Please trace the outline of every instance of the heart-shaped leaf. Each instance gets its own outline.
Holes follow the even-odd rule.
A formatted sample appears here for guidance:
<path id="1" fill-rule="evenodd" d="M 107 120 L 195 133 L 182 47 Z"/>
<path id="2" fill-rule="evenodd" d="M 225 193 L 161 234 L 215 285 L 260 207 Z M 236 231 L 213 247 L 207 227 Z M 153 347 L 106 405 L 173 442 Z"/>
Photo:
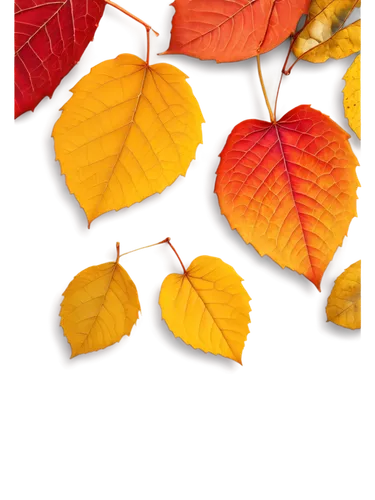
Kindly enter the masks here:
<path id="1" fill-rule="evenodd" d="M 65 174 L 68 188 L 76 197 L 87 216 L 89 224 L 103 213 L 132 205 L 155 193 L 160 193 L 180 176 L 184 176 L 202 139 L 201 125 L 204 120 L 197 102 L 186 80 L 187 76 L 175 67 L 164 63 L 150 66 L 135 55 L 125 54 L 96 66 L 72 89 L 73 97 L 62 107 L 62 115 L 56 123 L 53 132 L 55 143 L 56 158 L 60 161 L 62 174 Z"/>
<path id="2" fill-rule="evenodd" d="M 213 59 L 219 62 L 231 62 L 246 59 L 269 51 L 281 44 L 295 29 L 302 14 L 307 13 L 310 0 L 240 0 L 233 1 L 223 0 L 175 0 L 172 4 L 175 8 L 176 12 L 173 18 L 170 46 L 164 54 L 183 54 L 205 60 Z"/>
<path id="3" fill-rule="evenodd" d="M 72 350 L 72 357 L 105 348 L 121 340 L 124 335 L 129 335 L 139 316 L 140 306 L 136 287 L 126 271 L 117 261 L 87 268 L 75 277 L 64 292 L 64 299 L 61 305 L 61 325 Z"/>
<path id="4" fill-rule="evenodd" d="M 320 291 L 320 284 L 324 271 L 347 233 L 350 222 L 356 214 L 356 190 L 359 185 L 356 173 L 358 162 L 348 142 L 349 135 L 327 116 L 307 105 L 301 105 L 290 111 L 276 123 L 257 120 L 246 120 L 233 129 L 222 152 L 215 187 L 222 213 L 226 216 L 232 228 L 238 231 L 246 243 L 251 243 L 261 255 L 268 255 L 283 268 L 288 267 L 307 277 Z"/>
<path id="5" fill-rule="evenodd" d="M 105 5 L 105 0 L 60 0 L 56 1 L 42 0 L 16 0 L 15 5 L 15 117 L 35 108 L 38 103 L 46 96 L 51 96 L 63 77 L 69 72 L 80 59 L 87 46 L 94 36 L 96 29 L 104 11 Z"/>
<path id="6" fill-rule="evenodd" d="M 208 256 L 200 256 L 193 261 L 184 274 L 170 274 L 164 281 L 162 285 L 159 300 L 163 318 L 174 335 L 195 348 L 232 359 L 241 364 L 242 353 L 249 329 L 250 298 L 242 284 L 242 280 L 231 266 L 225 263 L 220 259 Z"/>

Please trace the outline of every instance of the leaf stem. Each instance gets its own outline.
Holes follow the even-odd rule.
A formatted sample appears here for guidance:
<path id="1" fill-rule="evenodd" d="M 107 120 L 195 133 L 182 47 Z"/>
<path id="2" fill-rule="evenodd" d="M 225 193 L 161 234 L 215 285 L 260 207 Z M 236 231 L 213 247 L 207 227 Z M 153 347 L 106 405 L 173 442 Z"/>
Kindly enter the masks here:
<path id="1" fill-rule="evenodd" d="M 274 114 L 276 120 L 276 115 L 278 99 L 282 82 L 284 74 L 286 74 L 285 71 L 292 49 L 293 45 L 298 34 L 294 33 L 291 34 L 291 39 L 289 47 L 284 64 L 282 69 L 276 95 L 274 109 Z"/>
<path id="2" fill-rule="evenodd" d="M 116 260 L 116 264 L 118 263 L 120 256 L 120 243 L 118 242 L 117 241 L 116 246 L 117 257 Z"/>
<path id="3" fill-rule="evenodd" d="M 156 36 L 159 36 L 159 33 L 155 31 L 152 27 L 136 16 L 132 14 L 111 0 L 105 0 L 105 3 L 119 10 L 134 20 L 138 22 L 143 25 L 146 29 L 152 30 Z"/>
<path id="4" fill-rule="evenodd" d="M 266 104 L 269 112 L 270 118 L 272 123 L 275 123 L 275 118 L 269 101 L 264 83 L 260 62 L 260 56 L 258 55 L 256 56 L 257 60 L 258 74 Z"/>
<path id="5" fill-rule="evenodd" d="M 181 268 L 184 273 L 186 273 L 186 269 L 183 258 L 182 258 L 181 254 L 178 249 L 175 243 L 173 243 L 172 239 L 169 239 L 167 242 L 169 249 L 174 258 L 176 259 Z"/>
<path id="6" fill-rule="evenodd" d="M 136 16 L 132 14 L 111 0 L 104 0 L 106 4 L 107 4 L 117 9 L 131 18 L 144 26 L 146 30 L 147 42 L 147 56 L 146 60 L 148 66 L 149 63 L 150 45 L 150 30 L 152 30 L 156 36 L 159 36 L 159 33 L 155 31 L 152 27 Z"/>
<path id="7" fill-rule="evenodd" d="M 169 242 L 173 238 L 169 233 L 167 236 L 163 236 L 159 238 L 156 240 L 148 242 L 133 248 L 128 248 L 121 253 L 118 257 L 121 261 L 126 260 L 127 257 L 136 253 L 143 252 L 147 252 L 147 250 L 151 250 L 151 249 L 159 246 Z M 120 243 L 116 241 L 116 251 L 117 249 L 117 243 Z"/>
<path id="8" fill-rule="evenodd" d="M 150 28 L 148 27 L 146 27 L 147 46 L 147 52 L 146 61 L 147 65 L 149 65 L 150 47 Z"/>

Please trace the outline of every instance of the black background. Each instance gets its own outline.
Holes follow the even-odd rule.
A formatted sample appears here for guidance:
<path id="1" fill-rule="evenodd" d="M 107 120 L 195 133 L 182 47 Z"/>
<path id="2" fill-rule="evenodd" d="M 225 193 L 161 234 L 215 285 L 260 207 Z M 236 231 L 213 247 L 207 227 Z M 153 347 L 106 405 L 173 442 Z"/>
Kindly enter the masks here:
<path id="1" fill-rule="evenodd" d="M 42 129 L 49 114 L 48 110 L 42 111 L 30 122 L 22 123 L 16 127 L 9 121 L 9 138 L 18 161 L 28 165 L 35 183 L 32 206 L 28 205 L 25 215 L 38 246 L 38 255 L 41 260 L 44 296 L 38 303 L 48 317 L 47 300 L 49 306 L 54 294 L 64 284 L 64 273 L 70 272 L 74 263 L 87 264 L 89 256 L 102 256 L 112 243 L 112 232 L 119 232 L 124 245 L 127 246 L 127 240 L 150 240 L 173 231 L 184 258 L 189 259 L 194 247 L 203 250 L 224 248 L 225 256 L 231 257 L 234 264 L 240 264 L 240 271 L 248 273 L 248 286 L 256 289 L 256 345 L 250 345 L 248 350 L 249 366 L 259 361 L 262 354 L 286 349 L 298 356 L 302 346 L 343 343 L 325 338 L 317 331 L 316 316 L 316 299 L 305 297 L 291 287 L 283 284 L 251 266 L 220 238 L 208 219 L 203 199 L 203 175 L 208 154 L 224 129 L 243 116 L 250 113 L 250 100 L 245 80 L 239 76 L 192 74 L 193 80 L 200 80 L 200 96 L 208 96 L 208 144 L 202 152 L 199 166 L 188 181 L 158 206 L 124 220 L 108 223 L 95 230 L 88 239 L 82 239 L 74 231 L 70 218 L 56 199 L 42 160 L 40 141 Z M 63 370 L 58 362 L 55 348 L 48 335 L 48 319 L 45 320 L 45 338 L 48 343 L 48 369 L 59 376 L 84 373 L 89 368 L 130 369 L 135 373 L 150 370 L 186 372 L 186 368 L 200 368 L 209 376 L 224 375 L 220 371 L 202 367 L 177 358 L 157 342 L 151 332 L 147 309 L 147 295 L 152 286 L 159 281 L 162 268 L 160 259 L 154 254 L 152 257 L 135 256 L 128 259 L 137 280 L 144 280 L 145 322 L 129 345 L 112 359 L 69 370 Z M 281 104 L 292 105 L 302 96 L 311 96 L 313 103 L 327 109 L 331 102 L 331 91 L 338 67 L 328 63 L 324 69 L 335 68 L 320 74 L 310 65 L 303 66 L 301 70 L 313 72 L 295 75 L 288 84 L 288 95 L 281 96 Z M 131 37 L 119 27 L 105 20 L 103 29 L 95 43 L 96 57 L 112 56 L 112 48 L 131 48 Z M 353 225 L 352 239 L 346 251 L 346 256 L 368 255 L 366 236 L 368 229 L 368 201 L 361 201 L 361 223 Z M 129 3 L 130 8 L 145 8 L 145 17 L 155 25 L 161 20 L 167 1 L 153 2 L 145 5 L 135 0 Z M 339 72 L 348 67 L 353 57 L 340 62 Z M 353 346 L 367 344 L 367 330 L 361 340 Z M 362 158 L 367 160 L 367 145 L 362 145 Z M 242 369 L 237 375 L 245 376 L 250 370 Z M 341 117 L 334 116 L 343 126 L 347 126 Z M 368 175 L 367 169 L 362 169 L 362 175 Z"/>

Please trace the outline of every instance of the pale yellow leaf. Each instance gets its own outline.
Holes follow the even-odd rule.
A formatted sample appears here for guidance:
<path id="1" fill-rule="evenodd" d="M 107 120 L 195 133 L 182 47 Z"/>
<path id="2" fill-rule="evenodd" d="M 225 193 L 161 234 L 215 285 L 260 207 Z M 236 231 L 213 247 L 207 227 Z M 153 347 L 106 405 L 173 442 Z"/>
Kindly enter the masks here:
<path id="1" fill-rule="evenodd" d="M 306 24 L 299 34 L 293 46 L 293 52 L 295 56 L 304 60 L 315 63 L 321 63 L 330 58 L 338 59 L 346 57 L 360 50 L 361 46 L 361 21 L 359 20 L 347 26 L 343 26 L 352 9 L 359 6 L 358 0 L 312 0 Z"/>
<path id="2" fill-rule="evenodd" d="M 74 194 L 87 215 L 89 223 L 103 213 L 132 205 L 155 193 L 160 193 L 181 175 L 185 175 L 189 165 L 194 158 L 197 147 L 202 141 L 201 125 L 204 120 L 198 104 L 186 79 L 186 75 L 172 65 L 162 63 L 150 66 L 134 55 L 125 54 L 99 64 L 72 89 L 73 97 L 63 106 L 61 116 L 55 125 L 53 132 L 55 143 L 56 158 L 60 161 L 62 174 L 65 174 L 68 188 Z"/>
<path id="3" fill-rule="evenodd" d="M 208 352 L 221 355 L 234 360 L 241 364 L 242 353 L 249 329 L 250 298 L 242 284 L 242 280 L 232 267 L 217 258 L 206 256 L 200 256 L 194 260 L 184 274 L 171 274 L 164 281 L 162 285 L 159 300 L 163 318 L 174 335 L 193 347 Z"/>
<path id="4" fill-rule="evenodd" d="M 361 138 L 361 81 L 360 77 L 361 69 L 361 56 L 358 55 L 349 68 L 344 76 L 346 84 L 343 91 L 344 95 L 344 105 L 345 115 L 347 118 L 350 126 L 354 132 L 355 132 L 359 139 Z"/>
<path id="5" fill-rule="evenodd" d="M 65 291 L 60 314 L 62 327 L 72 350 L 72 357 L 105 348 L 121 340 L 124 335 L 130 335 L 131 330 L 138 318 L 140 307 L 137 290 L 133 282 L 127 273 L 118 262 L 112 262 L 101 265 L 90 267 L 81 272 L 74 278 Z"/>
<path id="6" fill-rule="evenodd" d="M 326 310 L 327 316 L 327 320 L 332 322 L 340 326 L 351 329 L 357 329 L 361 327 L 361 261 L 358 261 L 345 270 L 336 280 L 327 304 Z"/>

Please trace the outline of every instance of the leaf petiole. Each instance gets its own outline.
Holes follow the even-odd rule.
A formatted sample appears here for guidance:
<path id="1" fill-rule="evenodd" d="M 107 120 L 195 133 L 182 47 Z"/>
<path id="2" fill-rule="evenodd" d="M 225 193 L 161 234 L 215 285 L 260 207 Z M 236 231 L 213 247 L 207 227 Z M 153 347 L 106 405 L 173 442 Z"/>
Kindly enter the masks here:
<path id="1" fill-rule="evenodd" d="M 272 123 L 275 123 L 275 117 L 272 111 L 272 110 L 267 94 L 265 86 L 261 69 L 260 61 L 260 57 L 259 54 L 256 56 L 257 60 L 258 74 L 266 104 L 269 112 L 270 118 Z"/>
<path id="2" fill-rule="evenodd" d="M 148 242 L 133 248 L 128 248 L 121 253 L 116 254 L 118 259 L 122 262 L 128 257 L 136 253 L 143 252 L 148 252 L 146 251 L 157 247 L 172 240 L 173 236 L 169 234 L 153 241 Z M 120 248 L 121 250 L 121 243 L 118 241 L 116 241 L 116 252 Z"/>
<path id="3" fill-rule="evenodd" d="M 138 22 L 143 25 L 146 29 L 151 30 L 153 31 L 156 36 L 159 36 L 159 33 L 157 32 L 149 25 L 136 16 L 132 14 L 111 0 L 105 0 L 105 3 L 119 10 L 134 20 Z"/>
<path id="4" fill-rule="evenodd" d="M 170 238 L 167 238 L 167 242 L 173 251 L 176 255 L 183 269 L 184 273 L 185 274 L 186 274 L 186 270 L 184 265 L 181 259 L 173 245 L 170 242 Z"/>
<path id="5" fill-rule="evenodd" d="M 146 30 L 147 42 L 147 56 L 146 60 L 147 64 L 149 64 L 150 42 L 150 30 L 153 31 L 156 36 L 159 36 L 159 33 L 157 32 L 149 25 L 136 16 L 132 14 L 111 0 L 104 0 L 106 4 L 107 4 L 117 9 L 131 18 L 144 26 Z"/>

